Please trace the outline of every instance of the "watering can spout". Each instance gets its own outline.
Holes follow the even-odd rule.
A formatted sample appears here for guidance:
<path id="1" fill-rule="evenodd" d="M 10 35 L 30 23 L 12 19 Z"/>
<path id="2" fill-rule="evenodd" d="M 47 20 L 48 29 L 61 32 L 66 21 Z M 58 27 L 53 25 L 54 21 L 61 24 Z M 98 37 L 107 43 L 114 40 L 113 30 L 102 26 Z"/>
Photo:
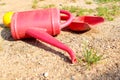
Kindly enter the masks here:
<path id="1" fill-rule="evenodd" d="M 49 34 L 44 31 L 37 28 L 32 28 L 34 29 L 28 29 L 26 32 L 26 34 L 37 39 L 47 43 L 61 49 L 65 51 L 67 51 L 70 56 L 72 64 L 73 63 L 77 62 L 76 61 L 76 58 L 74 52 L 68 47 L 59 41 Z"/>

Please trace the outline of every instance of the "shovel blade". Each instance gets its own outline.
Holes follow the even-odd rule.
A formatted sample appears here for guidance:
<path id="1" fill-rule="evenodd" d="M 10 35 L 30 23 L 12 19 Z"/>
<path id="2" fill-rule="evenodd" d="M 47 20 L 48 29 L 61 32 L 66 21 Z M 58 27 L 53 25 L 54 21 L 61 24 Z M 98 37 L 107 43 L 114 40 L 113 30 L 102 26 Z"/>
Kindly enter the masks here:
<path id="1" fill-rule="evenodd" d="M 104 22 L 104 18 L 103 17 L 95 16 L 81 16 L 83 17 L 78 17 L 74 20 L 79 21 L 81 21 L 89 24 L 90 25 L 94 25 Z"/>
<path id="2" fill-rule="evenodd" d="M 99 16 L 77 16 L 79 17 L 75 17 L 72 22 L 69 26 L 69 28 L 73 31 L 86 31 L 91 29 L 92 27 L 93 26 L 100 23 L 104 22 L 104 18 Z M 61 16 L 61 19 L 64 20 L 68 19 L 68 17 L 66 16 Z"/>
<path id="3" fill-rule="evenodd" d="M 78 31 L 76 32 L 81 31 L 85 31 L 90 30 L 90 26 L 86 23 L 80 22 L 73 22 L 69 25 L 69 29 L 73 31 Z"/>

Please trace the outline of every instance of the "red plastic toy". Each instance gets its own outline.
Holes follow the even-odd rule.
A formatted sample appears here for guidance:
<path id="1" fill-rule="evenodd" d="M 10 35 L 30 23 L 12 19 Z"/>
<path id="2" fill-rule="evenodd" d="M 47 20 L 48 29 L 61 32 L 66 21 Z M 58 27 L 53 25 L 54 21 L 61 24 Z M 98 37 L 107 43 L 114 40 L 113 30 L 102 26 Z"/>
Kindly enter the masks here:
<path id="1" fill-rule="evenodd" d="M 91 29 L 93 26 L 102 22 L 104 22 L 104 18 L 103 17 L 95 16 L 78 16 L 80 17 L 75 17 L 72 22 L 69 26 L 69 30 L 70 29 L 73 31 L 85 31 Z M 61 16 L 62 21 L 63 20 L 67 20 L 68 18 L 68 16 Z"/>
<path id="2" fill-rule="evenodd" d="M 49 44 L 59 48 L 63 50 L 68 52 L 71 58 L 71 62 L 74 63 L 76 62 L 76 57 L 73 51 L 68 47 L 64 44 L 57 40 L 52 36 L 54 36 L 60 33 L 61 29 L 65 27 L 69 26 L 70 29 L 74 31 L 82 31 L 87 30 L 91 28 L 90 25 L 94 25 L 98 23 L 102 22 L 105 20 L 101 17 L 93 16 L 83 16 L 74 18 L 71 14 L 71 13 L 67 11 L 61 10 L 54 8 L 50 8 L 48 9 L 43 9 L 39 10 L 27 11 L 13 13 L 9 13 L 4 15 L 3 20 L 4 24 L 11 27 L 11 32 L 14 39 L 30 38 L 31 37 L 38 39 Z M 66 22 L 61 22 L 61 20 L 66 20 Z M 64 14 L 64 16 L 62 15 L 60 14 Z"/>

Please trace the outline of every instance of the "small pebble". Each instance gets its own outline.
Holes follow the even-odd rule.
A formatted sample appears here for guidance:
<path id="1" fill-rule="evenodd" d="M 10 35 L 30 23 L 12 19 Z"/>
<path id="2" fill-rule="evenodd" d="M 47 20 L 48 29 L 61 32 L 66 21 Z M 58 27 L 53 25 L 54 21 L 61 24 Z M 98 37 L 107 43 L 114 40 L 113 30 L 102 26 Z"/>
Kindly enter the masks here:
<path id="1" fill-rule="evenodd" d="M 75 80 L 74 77 L 75 76 L 71 76 L 70 80 Z"/>
<path id="2" fill-rule="evenodd" d="M 46 72 L 44 73 L 43 74 L 44 77 L 48 77 L 48 72 Z"/>

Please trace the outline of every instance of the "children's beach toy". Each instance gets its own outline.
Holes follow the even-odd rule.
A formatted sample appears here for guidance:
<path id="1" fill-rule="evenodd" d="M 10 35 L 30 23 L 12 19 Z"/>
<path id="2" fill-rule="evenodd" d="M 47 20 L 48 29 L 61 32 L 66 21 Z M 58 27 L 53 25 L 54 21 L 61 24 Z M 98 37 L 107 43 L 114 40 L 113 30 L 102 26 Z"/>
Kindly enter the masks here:
<path id="1" fill-rule="evenodd" d="M 59 48 L 63 50 L 68 52 L 71 58 L 71 62 L 74 63 L 76 62 L 76 58 L 74 52 L 68 47 L 64 44 L 59 41 L 52 36 L 54 36 L 60 33 L 61 29 L 67 26 L 72 22 L 73 18 L 73 16 L 67 11 L 61 10 L 54 8 L 50 8 L 48 9 L 34 10 L 30 11 L 16 12 L 15 13 L 11 12 L 6 13 L 3 18 L 3 21 L 5 25 L 10 27 L 11 29 L 11 31 L 13 38 L 17 40 L 18 39 L 28 38 L 32 37 L 40 40 L 54 46 Z M 61 14 L 63 14 L 67 16 L 66 22 L 61 22 L 60 18 Z"/>
<path id="2" fill-rule="evenodd" d="M 93 27 L 95 27 L 93 26 L 102 22 L 104 22 L 104 18 L 103 17 L 95 16 L 77 16 L 79 17 L 75 17 L 71 24 L 69 25 L 69 29 L 71 29 L 73 31 L 85 31 L 91 29 Z M 68 16 L 61 16 L 62 21 L 63 20 L 67 20 L 68 18 Z"/>
<path id="3" fill-rule="evenodd" d="M 89 30 L 92 26 L 102 22 L 105 20 L 101 17 L 97 16 L 82 16 L 76 17 L 74 18 L 71 14 L 71 13 L 67 11 L 61 10 L 54 8 L 47 8 L 49 9 L 34 10 L 30 11 L 16 12 L 10 12 L 6 13 L 3 17 L 3 23 L 7 26 L 11 28 L 11 31 L 13 38 L 17 40 L 17 39 L 30 38 L 35 38 L 42 41 L 59 48 L 63 50 L 68 52 L 70 56 L 72 64 L 76 62 L 76 57 L 73 51 L 68 47 L 64 44 L 59 41 L 52 36 L 54 36 L 59 34 L 62 28 L 67 27 L 67 26 L 73 31 L 84 31 Z"/>

